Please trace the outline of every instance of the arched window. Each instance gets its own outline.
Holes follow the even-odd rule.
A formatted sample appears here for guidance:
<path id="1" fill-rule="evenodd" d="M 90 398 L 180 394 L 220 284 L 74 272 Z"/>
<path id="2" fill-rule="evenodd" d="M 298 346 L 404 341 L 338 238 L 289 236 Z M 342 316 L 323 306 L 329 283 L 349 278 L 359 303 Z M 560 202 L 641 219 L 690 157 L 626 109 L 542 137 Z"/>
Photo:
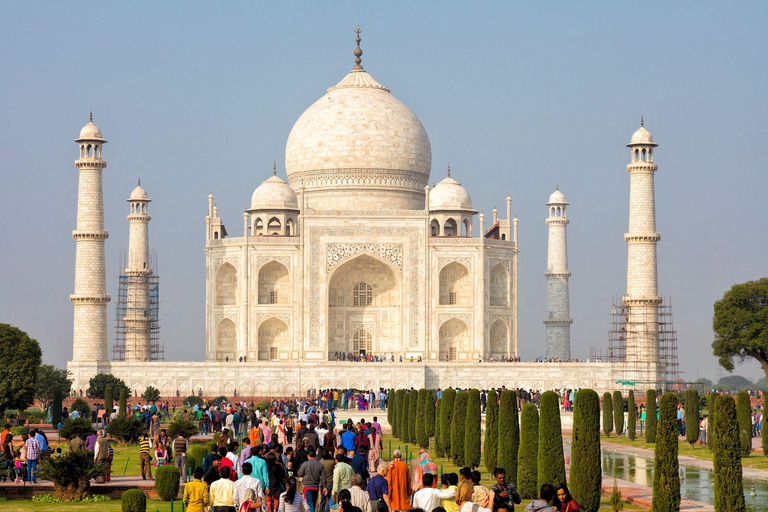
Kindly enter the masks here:
<path id="1" fill-rule="evenodd" d="M 508 298 L 509 291 L 508 290 L 508 270 L 503 264 L 497 264 L 492 268 L 490 276 L 490 305 L 493 306 L 507 307 L 509 303 Z"/>
<path id="2" fill-rule="evenodd" d="M 258 304 L 289 304 L 291 289 L 288 268 L 280 263 L 273 261 L 261 267 L 258 274 Z"/>
<path id="3" fill-rule="evenodd" d="M 284 233 L 288 236 L 295 236 L 295 228 L 293 219 L 289 218 L 286 222 L 286 233 Z"/>
<path id="4" fill-rule="evenodd" d="M 453 219 L 449 219 L 445 222 L 444 229 L 444 236 L 457 236 L 458 233 L 457 228 L 457 222 Z"/>
<path id="5" fill-rule="evenodd" d="M 356 354 L 360 354 L 364 350 L 366 354 L 372 353 L 372 335 L 368 330 L 364 329 L 359 329 L 354 333 L 353 338 L 353 352 Z"/>
<path id="6" fill-rule="evenodd" d="M 353 306 L 370 306 L 372 303 L 372 286 L 364 282 L 360 282 L 354 286 L 353 291 Z"/>
<path id="7" fill-rule="evenodd" d="M 264 234 L 264 226 L 263 222 L 261 218 L 257 218 L 254 224 L 254 227 L 253 232 L 254 236 L 260 236 Z"/>
<path id="8" fill-rule="evenodd" d="M 279 219 L 274 217 L 269 220 L 267 230 L 267 234 L 272 235 L 278 235 L 282 234 L 281 231 L 281 223 Z"/>
<path id="9" fill-rule="evenodd" d="M 636 149 L 634 151 L 634 160 L 637 161 L 639 160 L 639 151 L 640 150 Z"/>
<path id="10" fill-rule="evenodd" d="M 447 265 L 440 271 L 439 278 L 439 305 L 469 305 L 471 297 L 471 287 L 469 273 L 465 266 L 456 262 Z"/>
<path id="11" fill-rule="evenodd" d="M 215 233 L 214 231 L 214 239 L 218 239 L 219 238 L 219 234 L 217 230 Z"/>
<path id="12" fill-rule="evenodd" d="M 435 219 L 433 219 L 430 224 L 431 232 L 431 236 L 438 236 L 439 234 L 439 222 Z"/>

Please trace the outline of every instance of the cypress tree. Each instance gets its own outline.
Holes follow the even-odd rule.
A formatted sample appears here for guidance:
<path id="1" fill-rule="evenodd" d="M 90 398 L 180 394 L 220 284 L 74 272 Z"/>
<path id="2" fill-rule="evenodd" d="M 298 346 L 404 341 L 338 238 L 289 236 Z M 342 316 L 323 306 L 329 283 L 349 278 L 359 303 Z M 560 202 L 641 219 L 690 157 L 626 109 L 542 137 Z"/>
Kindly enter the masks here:
<path id="1" fill-rule="evenodd" d="M 113 397 L 113 388 L 110 386 L 106 386 L 104 394 L 104 399 L 105 419 L 108 423 L 109 417 L 112 412 L 114 408 Z"/>
<path id="2" fill-rule="evenodd" d="M 590 389 L 583 389 L 578 391 L 574 406 L 574 419 L 570 479 L 569 485 L 571 493 L 583 512 L 596 512 L 600 505 L 602 477 L 601 468 L 600 427 L 600 404 L 598 394 Z"/>
<path id="3" fill-rule="evenodd" d="M 414 389 L 409 392 L 410 396 L 409 405 L 409 412 L 407 417 L 408 435 L 408 442 L 415 444 L 417 443 L 416 434 L 416 427 L 418 419 L 418 405 L 419 391 Z"/>
<path id="4" fill-rule="evenodd" d="M 741 444 L 741 457 L 747 457 L 750 455 L 752 442 L 752 434 L 751 407 L 749 394 L 745 391 L 741 391 L 737 395 L 736 401 L 737 415 L 739 427 Z"/>
<path id="5" fill-rule="evenodd" d="M 619 436 L 624 433 L 624 405 L 622 393 L 619 391 L 614 391 L 612 400 L 613 402 L 613 417 L 616 435 Z"/>
<path id="6" fill-rule="evenodd" d="M 453 419 L 451 427 L 451 447 L 452 463 L 460 467 L 465 465 L 464 457 L 465 453 L 465 424 L 467 409 L 466 409 L 469 392 L 465 390 L 456 394 L 456 398 L 454 402 Z"/>
<path id="7" fill-rule="evenodd" d="M 51 408 L 52 426 L 55 429 L 59 428 L 56 426 L 61 422 L 62 416 L 62 394 L 60 389 L 54 389 L 53 394 L 53 398 Z"/>
<path id="8" fill-rule="evenodd" d="M 499 410 L 499 426 L 497 460 L 498 466 L 506 469 L 507 481 L 517 485 L 517 471 L 519 443 L 519 422 L 516 392 L 509 390 L 503 390 L 501 396 Z"/>
<path id="9" fill-rule="evenodd" d="M 472 389 L 468 393 L 466 409 L 464 440 L 464 465 L 468 466 L 473 469 L 480 465 L 481 453 L 481 414 L 480 391 L 476 389 Z"/>
<path id="10" fill-rule="evenodd" d="M 429 439 L 427 423 L 427 403 L 429 399 L 428 390 L 423 388 L 418 391 L 418 401 L 416 427 L 416 441 L 418 446 L 424 448 L 429 448 Z"/>
<path id="11" fill-rule="evenodd" d="M 763 452 L 764 456 L 768 457 L 768 426 L 765 422 L 765 408 L 763 408 L 763 412 L 761 434 L 761 440 Z"/>
<path id="12" fill-rule="evenodd" d="M 520 441 L 518 457 L 517 485 L 520 494 L 523 499 L 532 499 L 537 497 L 538 460 L 539 436 L 539 421 L 538 410 L 534 404 L 528 403 L 523 406 L 521 417 L 521 424 Z"/>
<path id="13" fill-rule="evenodd" d="M 387 394 L 387 421 L 392 428 L 393 423 L 393 419 L 392 413 L 393 409 L 392 407 L 394 400 L 394 392 L 391 388 Z"/>
<path id="14" fill-rule="evenodd" d="M 429 389 L 427 391 L 427 396 L 425 404 L 425 425 L 427 437 L 428 439 L 435 436 L 436 428 L 436 410 L 435 395 L 433 390 Z"/>
<path id="15" fill-rule="evenodd" d="M 637 415 L 635 407 L 636 407 L 635 403 L 634 392 L 633 390 L 629 390 L 628 395 L 628 405 L 627 428 L 627 438 L 634 442 L 636 435 L 636 417 Z"/>
<path id="16" fill-rule="evenodd" d="M 613 407 L 611 393 L 606 391 L 603 396 L 602 406 L 603 430 L 604 434 L 605 432 L 606 437 L 610 437 L 611 432 L 613 432 L 614 421 L 613 420 Z"/>
<path id="17" fill-rule="evenodd" d="M 655 443 L 656 439 L 657 421 L 656 392 L 650 388 L 646 393 L 646 443 Z"/>
<path id="18" fill-rule="evenodd" d="M 695 444 L 699 439 L 699 396 L 697 390 L 687 390 L 685 394 L 685 412 L 686 434 L 686 440 L 690 445 L 693 450 Z"/>
<path id="19" fill-rule="evenodd" d="M 674 393 L 665 393 L 660 400 L 659 417 L 655 447 L 653 485 L 652 512 L 679 512 L 681 499 L 679 474 L 678 453 L 677 419 L 676 415 L 677 405 L 677 399 Z"/>
<path id="20" fill-rule="evenodd" d="M 440 437 L 440 443 L 444 454 L 447 458 L 451 458 L 451 434 L 453 415 L 456 393 L 454 389 L 449 388 L 445 390 L 444 389 L 441 400 L 441 414 Z"/>
<path id="21" fill-rule="evenodd" d="M 716 404 L 719 393 L 713 391 L 708 397 L 708 410 L 707 445 L 710 450 L 714 450 L 716 442 L 716 430 L 714 426 L 716 419 L 716 413 L 717 409 Z"/>
<path id="22" fill-rule="evenodd" d="M 398 407 L 398 425 L 399 423 L 398 432 L 398 437 L 402 442 L 407 442 L 408 438 L 407 416 L 410 410 L 409 406 L 410 398 L 410 393 L 406 390 L 398 390 L 398 392 L 403 391 L 402 401 L 398 400 L 402 405 Z"/>
<path id="23" fill-rule="evenodd" d="M 498 409 L 497 394 L 495 389 L 491 389 L 488 393 L 487 397 L 486 416 L 486 426 L 483 453 L 484 460 L 486 469 L 491 473 L 495 470 L 497 461 L 498 439 L 499 430 L 498 423 Z"/>
<path id="24" fill-rule="evenodd" d="M 397 437 L 398 434 L 397 429 L 397 390 L 392 390 L 390 398 L 389 398 L 387 415 L 388 421 L 390 425 L 392 437 Z"/>
<path id="25" fill-rule="evenodd" d="M 742 474 L 740 430 L 737 417 L 736 406 L 732 397 L 724 394 L 710 404 L 710 413 L 714 412 L 715 422 L 712 431 L 717 442 L 714 447 L 714 505 L 716 511 L 742 512 L 746 510 L 744 498 Z"/>
<path id="26" fill-rule="evenodd" d="M 563 442 L 561 424 L 559 401 L 557 394 L 552 391 L 546 391 L 541 395 L 538 440 L 538 480 L 535 489 L 540 489 L 543 484 L 555 485 L 566 481 L 565 474 Z"/>
<path id="27" fill-rule="evenodd" d="M 119 395 L 119 407 L 120 409 L 118 413 L 119 418 L 126 418 L 127 402 L 127 390 L 121 387 Z"/>
<path id="28" fill-rule="evenodd" d="M 441 410 L 442 398 L 437 400 L 435 411 L 435 417 L 436 415 L 435 428 L 434 442 L 435 452 L 437 457 L 444 457 L 444 452 L 442 447 L 441 438 L 441 433 L 442 414 Z"/>

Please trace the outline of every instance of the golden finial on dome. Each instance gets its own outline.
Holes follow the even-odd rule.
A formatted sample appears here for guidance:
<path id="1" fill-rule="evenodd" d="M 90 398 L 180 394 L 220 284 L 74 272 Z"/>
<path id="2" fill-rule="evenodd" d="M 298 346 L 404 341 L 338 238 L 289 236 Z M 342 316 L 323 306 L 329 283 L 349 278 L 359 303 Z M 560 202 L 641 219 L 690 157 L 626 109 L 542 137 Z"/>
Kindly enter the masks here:
<path id="1" fill-rule="evenodd" d="M 559 190 L 559 182 L 556 182 L 556 190 Z"/>
<path id="2" fill-rule="evenodd" d="M 451 176 L 451 172 L 450 163 L 448 163 L 447 168 L 447 175 L 450 179 Z"/>
<path id="3" fill-rule="evenodd" d="M 276 161 L 273 160 L 273 176 L 276 176 Z"/>
<path id="4" fill-rule="evenodd" d="M 361 57 L 363 53 L 362 49 L 360 47 L 361 37 L 360 39 L 360 34 L 362 31 L 358 24 L 355 31 L 357 35 L 356 40 L 357 46 L 354 52 L 355 57 L 355 62 L 356 64 L 353 69 L 358 69 L 362 70 L 363 68 L 361 65 Z"/>
<path id="5" fill-rule="evenodd" d="M 90 122 L 94 121 L 93 120 L 92 109 L 90 112 Z"/>
<path id="6" fill-rule="evenodd" d="M 641 127 L 644 127 L 644 119 L 642 115 L 641 118 Z"/>

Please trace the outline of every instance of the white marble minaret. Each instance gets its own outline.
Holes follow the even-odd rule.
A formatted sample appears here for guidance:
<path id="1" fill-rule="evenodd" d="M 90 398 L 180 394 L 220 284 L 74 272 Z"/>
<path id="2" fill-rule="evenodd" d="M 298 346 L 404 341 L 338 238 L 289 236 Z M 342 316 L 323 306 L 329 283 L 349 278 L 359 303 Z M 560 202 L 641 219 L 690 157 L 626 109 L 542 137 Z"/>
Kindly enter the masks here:
<path id="1" fill-rule="evenodd" d="M 566 213 L 567 202 L 563 193 L 559 191 L 559 184 L 547 203 L 549 213 L 546 222 L 548 226 L 548 248 L 547 271 L 545 275 L 547 279 L 547 313 L 544 322 L 546 329 L 546 337 L 545 358 L 570 359 L 570 326 L 573 321 L 570 317 L 568 281 L 571 273 L 568 269 L 566 228 L 569 222 Z"/>
<path id="2" fill-rule="evenodd" d="M 634 382 L 639 389 L 656 388 L 660 377 L 659 354 L 658 309 L 663 299 L 658 295 L 657 260 L 656 246 L 661 236 L 656 231 L 654 177 L 657 167 L 653 160 L 654 149 L 657 145 L 641 120 L 641 127 L 634 133 L 628 146 L 631 151 L 631 161 L 627 168 L 630 175 L 629 229 L 625 236 L 628 246 L 627 293 L 623 300 L 628 307 L 626 352 L 627 368 L 626 379 Z"/>
<path id="3" fill-rule="evenodd" d="M 128 261 L 125 273 L 127 280 L 127 290 L 126 313 L 124 320 L 126 328 L 126 344 L 125 361 L 150 361 L 150 320 L 149 277 L 152 273 L 149 262 L 148 223 L 151 219 L 147 210 L 149 199 L 147 193 L 141 186 L 139 181 L 138 186 L 133 190 L 128 200 L 130 207 L 130 212 L 127 218 L 130 223 Z"/>
<path id="4" fill-rule="evenodd" d="M 75 140 L 80 146 L 80 158 L 74 162 L 79 171 L 79 185 L 76 230 L 72 231 L 76 242 L 75 290 L 70 299 L 74 306 L 73 361 L 80 362 L 107 361 L 107 303 L 110 299 L 106 292 L 105 249 L 105 241 L 109 235 L 104 226 L 102 173 L 107 164 L 102 158 L 102 147 L 107 141 L 103 139 L 100 129 L 93 123 L 91 114 L 91 121 L 81 129 L 79 138 Z"/>

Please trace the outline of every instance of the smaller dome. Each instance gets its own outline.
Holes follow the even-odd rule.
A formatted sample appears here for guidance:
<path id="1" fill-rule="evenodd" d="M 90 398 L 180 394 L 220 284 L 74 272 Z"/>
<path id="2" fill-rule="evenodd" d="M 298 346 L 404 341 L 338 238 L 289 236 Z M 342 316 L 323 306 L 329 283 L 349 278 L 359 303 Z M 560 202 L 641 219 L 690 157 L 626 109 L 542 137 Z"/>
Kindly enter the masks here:
<path id="1" fill-rule="evenodd" d="M 292 188 L 278 176 L 274 175 L 262 183 L 253 193 L 250 208 L 253 210 L 263 210 L 267 209 L 276 210 L 298 210 L 298 202 L 296 194 Z"/>
<path id="2" fill-rule="evenodd" d="M 650 145 L 657 146 L 658 144 L 654 143 L 653 138 L 650 132 L 642 126 L 632 135 L 631 140 L 628 146 L 639 145 Z"/>
<path id="3" fill-rule="evenodd" d="M 129 201 L 134 200 L 138 200 L 149 201 L 148 195 L 146 191 L 139 184 L 132 192 L 129 197 Z"/>
<path id="4" fill-rule="evenodd" d="M 76 141 L 77 142 L 93 140 L 99 141 L 106 142 L 103 138 L 102 134 L 99 128 L 91 121 L 81 129 L 79 137 Z"/>
<path id="5" fill-rule="evenodd" d="M 448 176 L 443 180 L 435 185 L 435 187 L 430 191 L 429 200 L 429 211 L 444 210 L 451 210 L 474 211 L 470 195 L 460 183 Z"/>
<path id="6" fill-rule="evenodd" d="M 550 194 L 549 201 L 545 204 L 549 205 L 554 204 L 568 204 L 564 195 L 560 190 L 559 192 L 559 185 L 554 193 Z"/>

